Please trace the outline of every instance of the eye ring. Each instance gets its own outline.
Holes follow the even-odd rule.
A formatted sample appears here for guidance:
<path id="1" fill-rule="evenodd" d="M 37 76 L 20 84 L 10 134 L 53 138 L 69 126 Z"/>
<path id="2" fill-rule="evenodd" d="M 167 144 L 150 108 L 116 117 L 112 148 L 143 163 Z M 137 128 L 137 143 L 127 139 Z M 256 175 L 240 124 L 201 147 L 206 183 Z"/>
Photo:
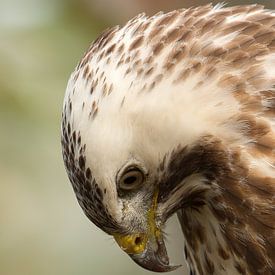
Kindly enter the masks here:
<path id="1" fill-rule="evenodd" d="M 137 168 L 132 168 L 132 169 L 125 172 L 120 178 L 118 184 L 120 189 L 125 191 L 129 191 L 135 189 L 141 185 L 144 181 L 145 176 L 144 175 L 142 171 Z"/>

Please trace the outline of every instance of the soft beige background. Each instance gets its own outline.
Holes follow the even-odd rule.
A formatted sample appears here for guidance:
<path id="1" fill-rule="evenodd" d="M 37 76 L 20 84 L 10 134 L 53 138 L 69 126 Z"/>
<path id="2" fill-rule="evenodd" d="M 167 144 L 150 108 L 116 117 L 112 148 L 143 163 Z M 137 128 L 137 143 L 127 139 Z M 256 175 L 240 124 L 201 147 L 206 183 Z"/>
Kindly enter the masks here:
<path id="1" fill-rule="evenodd" d="M 0 188 L 0 275 L 83 275 L 94 274 L 98 275 L 151 274 L 137 266 L 120 250 L 111 238 L 100 231 L 84 216 L 77 203 L 65 173 L 60 152 L 60 114 L 65 86 L 70 73 L 89 44 L 105 27 L 122 23 L 137 13 L 144 11 L 151 14 L 161 10 L 171 10 L 177 7 L 185 7 L 209 1 L 159 0 L 78 0 L 0 0 Z M 174 225 L 169 227 L 168 241 L 173 262 L 179 263 L 183 260 L 180 234 L 174 218 Z M 274 0 L 260 2 L 275 8 Z M 254 3 L 254 1 L 226 1 L 230 3 Z M 185 269 L 182 268 L 172 274 L 183 274 Z"/>

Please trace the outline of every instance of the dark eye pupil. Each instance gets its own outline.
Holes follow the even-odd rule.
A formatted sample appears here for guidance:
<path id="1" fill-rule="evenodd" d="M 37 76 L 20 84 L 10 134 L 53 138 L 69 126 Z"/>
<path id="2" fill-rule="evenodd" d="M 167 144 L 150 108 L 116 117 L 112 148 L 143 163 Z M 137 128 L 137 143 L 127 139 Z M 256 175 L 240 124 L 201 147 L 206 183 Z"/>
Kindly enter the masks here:
<path id="1" fill-rule="evenodd" d="M 130 176 L 124 179 L 124 184 L 128 185 L 132 184 L 137 180 L 136 176 Z"/>

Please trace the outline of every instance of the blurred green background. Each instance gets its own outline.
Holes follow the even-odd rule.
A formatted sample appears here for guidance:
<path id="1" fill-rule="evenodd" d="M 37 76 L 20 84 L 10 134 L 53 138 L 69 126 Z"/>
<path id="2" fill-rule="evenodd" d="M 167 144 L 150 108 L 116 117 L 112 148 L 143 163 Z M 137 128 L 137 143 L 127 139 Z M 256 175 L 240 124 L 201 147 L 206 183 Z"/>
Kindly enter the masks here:
<path id="1" fill-rule="evenodd" d="M 160 10 L 168 11 L 177 8 L 207 3 L 209 1 L 159 0 L 116 0 L 112 1 L 102 0 L 0 0 L 0 182 L 1 186 L 0 199 L 0 275 L 52 275 L 125 274 L 151 274 L 137 266 L 120 250 L 111 238 L 100 231 L 85 217 L 77 203 L 63 166 L 60 144 L 60 116 L 64 92 L 69 75 L 92 40 L 106 27 L 118 24 L 122 24 L 137 13 L 145 11 L 150 15 Z M 170 222 L 168 239 L 172 262 L 179 263 L 183 261 L 182 247 L 177 244 L 182 242 L 175 219 Z M 254 1 L 227 1 L 229 5 L 255 3 Z M 275 8 L 274 0 L 259 2 L 269 8 Z M 170 274 L 184 274 L 184 267 Z"/>

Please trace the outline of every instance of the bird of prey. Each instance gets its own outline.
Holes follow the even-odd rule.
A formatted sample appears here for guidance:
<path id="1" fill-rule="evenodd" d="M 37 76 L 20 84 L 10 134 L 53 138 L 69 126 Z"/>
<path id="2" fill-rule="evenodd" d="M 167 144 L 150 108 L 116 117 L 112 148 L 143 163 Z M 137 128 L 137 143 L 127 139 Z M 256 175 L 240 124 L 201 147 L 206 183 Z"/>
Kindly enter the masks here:
<path id="1" fill-rule="evenodd" d="M 159 13 L 151 17 L 141 14 L 121 26 L 108 29 L 94 41 L 70 77 L 65 95 L 62 118 L 62 147 L 65 166 L 78 201 L 86 216 L 97 226 L 108 234 L 112 235 L 120 247 L 139 265 L 151 271 L 162 272 L 173 270 L 178 267 L 170 264 L 164 241 L 164 227 L 168 218 L 177 213 L 185 240 L 182 246 L 192 274 L 231 274 L 275 274 L 275 61 L 275 12 L 258 5 L 251 5 L 230 7 L 206 5 L 201 7 L 177 10 L 167 13 Z"/>

